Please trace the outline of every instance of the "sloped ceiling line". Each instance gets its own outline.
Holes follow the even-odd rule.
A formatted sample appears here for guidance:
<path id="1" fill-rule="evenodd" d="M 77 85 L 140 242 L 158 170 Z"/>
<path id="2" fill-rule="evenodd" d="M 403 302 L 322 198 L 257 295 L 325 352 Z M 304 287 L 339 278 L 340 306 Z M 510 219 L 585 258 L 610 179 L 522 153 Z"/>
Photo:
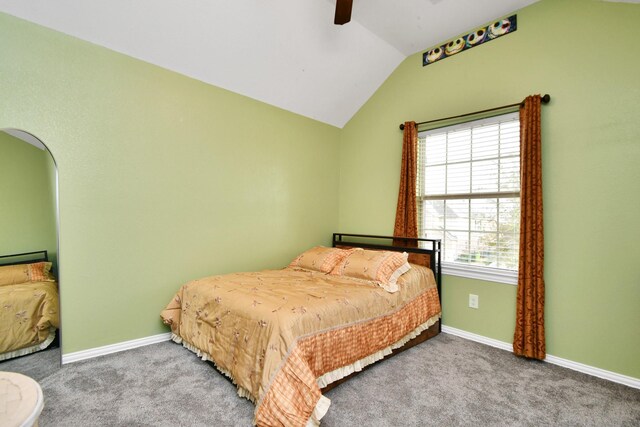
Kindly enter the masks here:
<path id="1" fill-rule="evenodd" d="M 352 22 L 342 26 L 333 25 L 335 0 L 241 0 L 195 0 L 188 2 L 173 0 L 112 0 L 108 2 L 97 0 L 0 0 L 0 11 L 142 60 L 205 82 L 337 127 L 342 128 L 406 57 L 532 3 L 537 0 L 405 0 L 398 2 L 383 0 L 354 1 Z"/>

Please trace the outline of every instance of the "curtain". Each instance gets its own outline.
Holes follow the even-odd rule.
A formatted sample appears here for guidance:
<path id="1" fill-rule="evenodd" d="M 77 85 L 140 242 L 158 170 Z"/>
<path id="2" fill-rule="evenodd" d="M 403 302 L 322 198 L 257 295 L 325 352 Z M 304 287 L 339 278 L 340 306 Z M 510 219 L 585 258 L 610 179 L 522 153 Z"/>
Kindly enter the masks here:
<path id="1" fill-rule="evenodd" d="M 399 191 L 394 229 L 393 236 L 406 237 L 418 237 L 416 194 L 417 174 L 417 149 L 418 141 L 416 123 L 412 121 L 404 123 L 402 159 Z M 394 240 L 394 244 L 397 244 L 410 247 L 417 246 L 416 242 L 412 242 L 399 240 Z"/>
<path id="2" fill-rule="evenodd" d="M 541 150 L 541 131 L 540 120 L 541 98 L 538 94 L 526 98 L 520 111 L 521 167 L 521 210 L 519 260 L 516 315 L 516 325 L 514 335 L 513 350 L 516 355 L 542 360 L 546 357 L 544 319 L 544 281 L 543 274 L 544 252 Z"/>

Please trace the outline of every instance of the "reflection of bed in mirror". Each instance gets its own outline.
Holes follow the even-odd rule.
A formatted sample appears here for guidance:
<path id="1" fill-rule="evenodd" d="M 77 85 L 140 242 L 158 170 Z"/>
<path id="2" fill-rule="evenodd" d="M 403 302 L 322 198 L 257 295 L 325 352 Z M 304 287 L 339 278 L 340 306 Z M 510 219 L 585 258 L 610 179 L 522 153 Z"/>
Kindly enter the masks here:
<path id="1" fill-rule="evenodd" d="M 45 262 L 51 262 L 50 272 L 57 276 L 59 269 L 58 261 L 57 202 L 57 167 L 52 154 L 41 140 L 26 131 L 6 128 L 0 131 L 0 255 L 17 254 L 37 250 L 44 251 L 29 257 L 0 257 L 0 265 Z M 38 350 L 48 345 L 47 349 L 58 348 L 60 335 L 58 313 L 58 283 L 52 282 L 48 274 L 40 285 L 18 283 L 11 278 L 12 285 L 0 284 L 0 349 L 0 360 L 16 356 L 15 351 L 22 354 Z M 21 304 L 8 301 L 20 293 L 29 294 L 39 295 L 48 302 L 28 299 L 27 308 L 17 309 Z M 35 322 L 30 313 L 37 307 L 46 307 L 55 312 L 50 320 L 41 319 Z M 33 357 L 48 362 L 58 359 L 47 356 L 43 358 L 37 355 Z M 40 266 L 32 267 L 32 272 Z M 52 328 L 58 328 L 55 334 Z M 7 273 L 7 268 L 0 267 Z"/>
<path id="2" fill-rule="evenodd" d="M 54 341 L 59 323 L 58 292 L 57 281 L 50 271 L 52 263 L 48 259 L 47 251 L 40 251 L 0 256 L 0 341 L 0 361 L 36 352 L 45 349 Z"/>

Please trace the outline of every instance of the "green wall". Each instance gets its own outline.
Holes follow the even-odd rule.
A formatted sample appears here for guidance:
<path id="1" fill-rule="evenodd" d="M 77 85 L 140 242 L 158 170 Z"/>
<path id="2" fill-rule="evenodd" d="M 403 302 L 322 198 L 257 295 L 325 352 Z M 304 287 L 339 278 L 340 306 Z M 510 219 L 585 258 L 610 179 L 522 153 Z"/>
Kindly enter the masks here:
<path id="1" fill-rule="evenodd" d="M 640 374 L 640 270 L 639 225 L 640 150 L 638 125 L 640 90 L 636 77 L 640 59 L 632 46 L 639 36 L 640 6 L 592 1 L 544 0 L 518 12 L 518 32 L 424 68 L 419 53 L 405 60 L 342 131 L 4 14 L 0 14 L 0 128 L 23 128 L 45 141 L 59 166 L 61 285 L 64 354 L 165 332 L 157 315 L 182 282 L 202 275 L 282 266 L 301 250 L 319 243 L 328 244 L 332 231 L 391 233 L 397 196 L 401 141 L 397 125 L 406 120 L 425 120 L 512 103 L 532 93 L 551 93 L 553 102 L 543 108 L 543 145 L 546 243 L 547 341 L 549 354 L 639 378 Z M 507 342 L 512 340 L 515 286 L 447 276 L 444 280 L 444 324 Z M 480 295 L 480 310 L 466 308 L 468 293 Z"/>
<path id="2" fill-rule="evenodd" d="M 0 255 L 4 255 L 41 250 L 47 250 L 51 261 L 55 263 L 57 250 L 55 206 L 55 166 L 49 153 L 4 132 L 0 132 Z"/>
<path id="3" fill-rule="evenodd" d="M 340 231 L 391 234 L 397 197 L 402 137 L 397 125 L 407 120 L 429 120 L 516 102 L 533 93 L 550 93 L 553 101 L 542 108 L 545 241 L 546 319 L 547 353 L 640 379 L 640 242 L 640 197 L 640 128 L 637 121 L 640 116 L 640 57 L 635 41 L 640 39 L 640 5 L 570 0 L 544 0 L 518 12 L 517 32 L 423 68 L 420 53 L 407 58 L 342 130 L 340 152 Z M 516 287 L 509 285 L 445 276 L 443 295 L 443 324 L 511 343 L 514 324 Z M 469 292 L 480 295 L 480 308 L 476 310 L 467 307 Z"/>
<path id="4" fill-rule="evenodd" d="M 320 243 L 329 244 L 338 223 L 338 129 L 250 99 L 0 13 L 0 128 L 21 128 L 39 137 L 50 149 L 58 164 L 60 200 L 60 270 L 63 354 L 166 332 L 158 315 L 182 283 L 204 275 L 285 266 L 298 252 Z"/>

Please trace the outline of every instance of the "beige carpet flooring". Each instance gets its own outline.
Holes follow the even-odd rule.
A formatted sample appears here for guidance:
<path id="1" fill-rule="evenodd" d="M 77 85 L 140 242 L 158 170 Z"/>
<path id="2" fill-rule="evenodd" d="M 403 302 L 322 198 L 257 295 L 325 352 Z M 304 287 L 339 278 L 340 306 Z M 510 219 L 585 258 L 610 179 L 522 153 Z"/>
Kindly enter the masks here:
<path id="1" fill-rule="evenodd" d="M 549 364 L 520 359 L 507 352 L 441 333 L 433 339 L 381 363 L 329 392 L 332 404 L 321 425 L 329 427 L 361 426 L 640 426 L 640 391 Z M 254 407 L 250 402 L 236 395 L 234 386 L 209 364 L 200 360 L 191 352 L 172 342 L 166 342 L 59 367 L 56 367 L 56 349 L 0 363 L 0 370 L 26 373 L 39 381 L 45 395 L 45 406 L 40 421 L 41 427 L 106 426 L 251 426 Z"/>

